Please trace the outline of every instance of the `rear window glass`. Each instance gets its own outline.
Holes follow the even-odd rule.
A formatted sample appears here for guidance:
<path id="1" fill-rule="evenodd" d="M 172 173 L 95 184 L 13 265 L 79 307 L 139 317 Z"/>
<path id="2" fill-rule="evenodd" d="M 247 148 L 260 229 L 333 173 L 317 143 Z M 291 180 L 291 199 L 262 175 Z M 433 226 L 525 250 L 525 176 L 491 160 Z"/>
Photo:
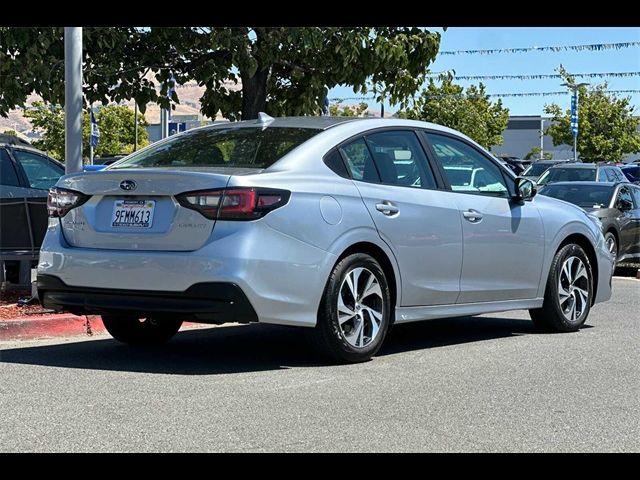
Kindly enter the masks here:
<path id="1" fill-rule="evenodd" d="M 180 135 L 158 143 L 129 157 L 110 168 L 171 167 L 227 167 L 250 168 L 267 168 L 287 153 L 322 131 L 317 129 L 273 127 L 264 129 L 260 128 L 229 128 L 202 129 Z"/>
<path id="2" fill-rule="evenodd" d="M 551 184 L 542 188 L 539 193 L 542 195 L 548 196 L 566 201 L 582 207 L 589 208 L 596 207 L 605 208 L 609 205 L 614 190 L 614 186 L 598 185 L 563 185 Z"/>

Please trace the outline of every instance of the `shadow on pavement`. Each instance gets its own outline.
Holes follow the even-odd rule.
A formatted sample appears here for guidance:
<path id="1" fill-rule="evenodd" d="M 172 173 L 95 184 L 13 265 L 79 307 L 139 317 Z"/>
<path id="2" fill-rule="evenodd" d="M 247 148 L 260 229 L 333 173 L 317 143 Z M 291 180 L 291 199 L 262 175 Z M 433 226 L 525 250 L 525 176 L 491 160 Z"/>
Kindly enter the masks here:
<path id="1" fill-rule="evenodd" d="M 253 324 L 248 325 L 181 331 L 166 345 L 150 348 L 131 348 L 109 338 L 51 345 L 16 348 L 0 351 L 0 362 L 72 368 L 184 375 L 206 375 L 251 372 L 326 365 L 314 352 L 306 329 Z M 462 317 L 395 326 L 386 341 L 378 356 L 534 333 L 532 322 L 527 320 L 487 317 Z"/>

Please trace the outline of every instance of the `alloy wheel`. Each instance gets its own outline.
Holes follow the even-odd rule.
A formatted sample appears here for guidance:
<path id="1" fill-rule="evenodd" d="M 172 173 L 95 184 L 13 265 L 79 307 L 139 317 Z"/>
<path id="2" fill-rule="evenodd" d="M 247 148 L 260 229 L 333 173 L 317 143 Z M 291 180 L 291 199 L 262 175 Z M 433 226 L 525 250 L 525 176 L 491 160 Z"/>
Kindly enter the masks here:
<path id="1" fill-rule="evenodd" d="M 559 303 L 562 311 L 565 318 L 573 322 L 580 318 L 583 313 L 589 305 L 589 279 L 586 268 L 582 260 L 576 256 L 571 256 L 564 261 L 558 280 L 558 289 Z"/>

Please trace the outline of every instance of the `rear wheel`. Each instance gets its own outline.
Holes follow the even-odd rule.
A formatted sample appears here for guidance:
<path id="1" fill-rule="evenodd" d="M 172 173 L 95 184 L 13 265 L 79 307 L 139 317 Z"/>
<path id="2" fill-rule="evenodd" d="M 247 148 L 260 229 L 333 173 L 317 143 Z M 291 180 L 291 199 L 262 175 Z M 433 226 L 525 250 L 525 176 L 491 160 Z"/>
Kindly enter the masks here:
<path id="1" fill-rule="evenodd" d="M 140 319 L 135 316 L 125 315 L 103 315 L 102 320 L 105 328 L 113 338 L 127 344 L 135 346 L 152 345 L 158 345 L 166 342 L 176 334 L 182 325 L 182 320 L 165 319 L 159 320 L 149 317 Z"/>
<path id="2" fill-rule="evenodd" d="M 542 308 L 529 310 L 531 318 L 538 329 L 553 332 L 568 332 L 578 330 L 585 322 L 589 313 L 593 293 L 593 278 L 590 262 L 583 249 L 578 244 L 569 244 L 560 249 L 556 254 L 552 263 L 546 287 L 544 301 Z"/>
<path id="3" fill-rule="evenodd" d="M 360 253 L 347 256 L 337 264 L 329 278 L 321 303 L 314 335 L 317 345 L 323 354 L 335 361 L 346 363 L 352 363 L 366 361 L 376 354 L 383 342 L 389 326 L 391 315 L 391 298 L 387 280 L 381 267 L 373 257 Z"/>

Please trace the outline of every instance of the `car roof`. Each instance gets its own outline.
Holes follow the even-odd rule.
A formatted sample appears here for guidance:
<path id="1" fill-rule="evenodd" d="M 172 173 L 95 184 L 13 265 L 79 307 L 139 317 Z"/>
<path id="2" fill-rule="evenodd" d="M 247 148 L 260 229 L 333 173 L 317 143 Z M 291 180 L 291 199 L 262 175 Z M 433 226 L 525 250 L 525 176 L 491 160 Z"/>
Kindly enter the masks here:
<path id="1" fill-rule="evenodd" d="M 609 182 L 587 181 L 563 181 L 559 182 L 555 182 L 547 184 L 542 187 L 543 188 L 550 186 L 582 186 L 586 187 L 591 186 L 607 186 L 614 187 L 618 185 L 625 185 L 627 186 L 632 184 L 625 182 Z"/>

